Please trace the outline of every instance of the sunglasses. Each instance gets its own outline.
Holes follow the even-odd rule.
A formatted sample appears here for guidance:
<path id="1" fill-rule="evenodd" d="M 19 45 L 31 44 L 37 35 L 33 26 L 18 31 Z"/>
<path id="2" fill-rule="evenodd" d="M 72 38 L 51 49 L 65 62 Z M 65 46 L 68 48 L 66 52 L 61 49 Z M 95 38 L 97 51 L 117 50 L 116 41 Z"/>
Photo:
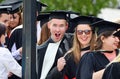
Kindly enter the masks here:
<path id="1" fill-rule="evenodd" d="M 93 31 L 91 30 L 77 30 L 77 34 L 80 35 L 82 35 L 84 32 L 87 36 L 88 35 Z"/>

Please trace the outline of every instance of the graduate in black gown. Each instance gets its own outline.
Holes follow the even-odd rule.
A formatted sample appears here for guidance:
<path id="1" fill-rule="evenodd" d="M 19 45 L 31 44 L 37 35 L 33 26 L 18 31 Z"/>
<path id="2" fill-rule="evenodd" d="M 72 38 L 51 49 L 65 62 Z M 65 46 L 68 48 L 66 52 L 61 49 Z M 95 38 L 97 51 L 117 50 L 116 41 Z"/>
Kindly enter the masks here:
<path id="1" fill-rule="evenodd" d="M 22 36 L 22 33 L 21 32 L 23 31 L 19 30 L 18 33 L 15 29 L 18 28 L 16 29 L 20 28 L 16 26 L 19 25 L 21 25 L 22 18 L 21 20 L 22 16 L 21 15 L 21 8 L 20 8 L 22 5 L 22 1 L 20 0 L 17 1 L 13 0 L 12 4 L 11 2 L 9 2 L 5 5 L 9 5 L 12 6 L 12 11 L 11 9 L 10 13 L 13 19 L 14 23 L 15 22 L 15 24 L 8 26 L 11 27 L 9 26 L 14 26 L 14 27 L 13 31 L 12 29 L 11 31 L 8 35 L 9 39 L 8 40 L 8 44 L 7 48 L 11 51 L 13 57 L 17 60 L 20 65 L 21 61 L 21 57 L 22 57 L 20 53 L 22 52 L 21 48 L 20 48 L 22 45 L 22 38 L 21 40 Z M 18 18 L 18 17 L 19 16 L 19 19 L 18 19 L 16 19 L 15 15 L 16 14 L 17 15 L 18 15 L 18 16 L 17 17 Z M 19 20 L 18 21 L 18 23 L 15 21 L 14 20 Z M 7 1 L 8 0 L 5 0 L 5 4 Z M 11 20 L 10 24 L 12 22 Z M 18 14 L 20 15 L 17 14 L 20 13 Z"/>
<path id="2" fill-rule="evenodd" d="M 101 79 L 104 71 L 104 69 L 108 63 L 112 61 L 118 54 L 118 50 L 116 50 L 118 47 L 119 40 L 118 37 L 113 36 L 113 32 L 120 27 L 120 25 L 118 24 L 106 21 L 102 20 L 104 21 L 97 22 L 91 25 L 93 25 L 97 31 L 97 35 L 98 35 L 95 45 L 95 51 L 88 53 L 84 54 L 81 59 L 79 63 L 77 72 L 76 77 L 76 79 Z"/>
<path id="3" fill-rule="evenodd" d="M 18 26 L 12 30 L 12 32 L 9 39 L 9 44 L 8 44 L 8 48 L 11 52 L 14 52 L 12 54 L 14 58 L 15 58 L 20 64 L 23 64 L 21 63 L 22 60 L 21 59 L 22 59 L 22 30 L 23 30 L 23 24 L 20 25 Z M 38 12 L 41 11 L 42 8 L 41 8 L 45 4 L 42 3 L 37 1 L 37 10 Z M 15 12 L 16 12 L 16 9 L 17 9 L 17 11 L 19 11 L 19 7 L 17 6 L 17 8 L 15 9 Z M 21 13 L 21 17 L 23 17 L 23 13 Z M 16 7 L 16 6 L 13 6 L 13 7 Z M 23 19 L 21 18 L 23 22 Z M 16 5 L 16 4 L 13 4 Z M 14 50 L 14 51 L 11 50 Z M 13 11 L 14 12 L 14 11 Z M 36 37 L 35 38 L 36 38 Z M 14 51 L 15 51 L 15 52 Z"/>
<path id="4" fill-rule="evenodd" d="M 2 5 L 2 6 L 11 6 L 10 14 L 12 11 L 13 13 L 17 13 L 20 10 L 19 7 L 22 5 L 22 1 L 21 0 L 15 1 L 15 0 L 12 0 L 12 2 L 9 1 L 7 0 L 5 0 L 0 5 Z M 9 76 L 9 79 L 22 79 L 18 77 L 13 74 Z M 10 40 L 8 35 L 6 36 L 6 44 L 8 48 L 9 42 Z M 10 15 L 7 18 L 10 18 L 11 21 Z M 19 52 L 19 50 L 15 52 Z M 19 38 L 17 39 L 18 42 Z M 7 20 L 6 20 L 7 21 Z M 7 23 L 7 22 L 6 23 Z M 13 55 L 12 55 L 13 56 Z"/>
<path id="5" fill-rule="evenodd" d="M 19 26 L 17 26 L 16 28 L 13 29 L 12 33 L 11 32 L 10 39 L 9 39 L 9 44 L 8 44 L 8 47 L 10 51 L 12 52 L 12 49 L 15 49 L 15 52 L 12 53 L 13 57 L 17 60 L 19 64 L 22 65 L 22 37 L 23 37 L 22 31 L 23 31 L 23 25 L 19 25 Z M 37 5 L 36 8 L 38 12 L 40 12 L 42 8 L 42 6 L 46 6 L 42 3 L 41 2 L 37 1 Z M 19 7 L 18 7 L 18 4 L 15 4 L 13 5 L 13 9 L 16 8 L 15 11 L 16 12 L 16 10 L 19 11 Z M 16 77 L 13 77 L 8 79 L 18 79 Z M 21 13 L 21 17 L 23 17 Z M 19 3 L 15 1 L 16 3 Z M 14 12 L 14 9 L 13 12 Z M 36 38 L 36 36 L 35 37 Z M 19 1 L 19 0 L 18 0 Z M 8 2 L 8 1 L 7 2 Z M 11 4 L 12 5 L 12 4 Z M 21 19 L 22 19 L 22 18 Z M 22 20 L 23 21 L 23 20 Z"/>
<path id="6" fill-rule="evenodd" d="M 115 59 L 113 63 L 108 66 L 105 70 L 104 75 L 103 73 L 103 78 L 101 79 L 120 79 L 120 53 Z M 117 31 L 113 34 L 116 36 L 120 37 L 120 29 L 119 31 Z"/>
<path id="7" fill-rule="evenodd" d="M 71 49 L 69 50 L 67 54 L 66 54 L 62 57 L 58 59 L 57 67 L 59 70 L 59 72 L 60 74 L 55 75 L 57 74 L 55 73 L 59 73 L 57 72 L 54 72 L 53 74 L 56 78 L 53 79 L 58 79 L 58 78 L 61 75 L 62 77 L 61 73 L 63 73 L 63 74 L 65 73 L 65 75 L 63 75 L 69 79 L 71 79 L 75 78 L 75 77 L 77 66 L 82 55 L 89 51 L 91 51 L 95 48 L 93 48 L 94 46 L 94 42 L 96 38 L 95 33 L 91 25 L 90 27 L 90 23 L 91 24 L 94 22 L 101 20 L 101 19 L 95 17 L 85 16 L 80 16 L 75 18 L 69 21 L 74 24 L 72 25 L 74 26 L 71 26 L 76 28 L 72 30 L 75 30 L 74 35 L 73 41 L 73 45 Z M 62 65 L 64 69 L 61 69 L 61 67 Z M 65 62 L 66 62 L 66 64 L 62 64 Z M 63 72 L 64 70 L 65 72 Z M 58 75 L 59 75 L 58 77 L 57 75 Z"/>
<path id="8" fill-rule="evenodd" d="M 92 23 L 97 22 L 102 20 L 102 19 L 92 16 L 80 16 L 78 17 L 73 19 L 74 24 L 75 22 L 75 28 L 76 26 L 75 30 L 74 35 L 73 45 L 71 49 L 69 51 L 71 52 L 68 54 L 72 56 L 68 59 L 66 56 L 65 59 L 67 63 L 66 64 L 66 68 L 65 72 L 66 70 L 66 74 L 68 78 L 68 79 L 72 79 L 76 78 L 75 75 L 76 75 L 76 71 L 78 66 L 78 64 L 81 58 L 85 53 L 89 53 L 89 52 L 94 50 L 94 45 L 96 37 L 95 33 L 95 29 L 94 31 L 93 26 L 91 26 Z"/>
<path id="9" fill-rule="evenodd" d="M 10 13 L 12 17 L 15 17 L 12 19 L 13 22 L 15 19 L 17 20 L 15 21 L 15 23 L 16 25 L 19 24 L 21 19 L 16 19 L 17 18 L 19 17 L 20 18 L 21 17 L 21 12 L 20 11 L 21 9 L 20 8 L 22 6 L 22 1 L 21 0 L 18 0 L 16 1 L 16 0 L 12 0 L 12 2 L 9 1 L 7 0 L 5 0 L 2 2 L 1 5 L 8 5 L 8 6 L 12 6 Z M 15 48 L 20 50 L 14 51 L 15 53 L 20 53 L 21 52 L 21 49 L 19 49 L 21 46 L 22 42 L 21 42 L 21 39 L 18 38 L 21 37 L 22 34 L 21 35 L 17 34 L 17 36 L 15 36 L 15 38 L 16 39 L 15 42 L 17 42 L 16 46 L 17 45 L 17 48 Z M 11 48 L 9 47 L 10 44 L 12 45 L 11 39 L 9 37 L 8 33 L 7 33 L 7 37 L 6 38 L 7 40 L 6 40 L 7 47 L 11 52 L 13 57 L 16 59 L 16 57 L 14 57 L 15 55 L 13 56 L 13 51 L 11 51 L 12 46 L 11 46 Z M 13 74 L 9 76 L 9 78 L 8 79 L 22 79 Z M 17 60 L 20 65 L 21 60 Z M 17 57 L 17 58 L 20 58 L 21 56 L 20 54 L 19 57 Z M 14 16 L 15 14 L 19 16 Z M 11 21 L 11 18 L 10 18 L 10 21 Z M 17 13 L 19 13 L 19 15 Z M 18 21 L 18 23 L 16 21 Z M 14 41 L 14 39 L 12 39 Z M 14 24 L 13 24 L 14 25 Z M 9 25 L 10 26 L 10 25 Z M 8 38 L 8 39 L 7 38 Z M 17 38 L 17 39 L 16 38 Z M 21 43 L 20 43 L 21 42 Z M 9 48 L 10 48 L 10 49 Z"/>
<path id="10" fill-rule="evenodd" d="M 41 45 L 37 47 L 38 61 L 37 59 L 38 63 L 38 79 L 51 79 L 51 76 L 47 74 L 49 73 L 50 74 L 51 69 L 52 69 L 57 66 L 57 62 L 58 58 L 59 58 L 65 54 L 69 49 L 70 47 L 71 49 L 72 43 L 72 35 L 70 34 L 65 34 L 66 31 L 68 27 L 68 21 L 67 23 L 68 18 L 67 16 L 68 12 L 66 11 L 53 11 L 49 13 L 51 14 L 50 15 L 48 25 L 49 30 L 50 28 L 51 35 L 49 39 L 44 43 Z M 57 68 L 54 69 L 57 71 Z"/>

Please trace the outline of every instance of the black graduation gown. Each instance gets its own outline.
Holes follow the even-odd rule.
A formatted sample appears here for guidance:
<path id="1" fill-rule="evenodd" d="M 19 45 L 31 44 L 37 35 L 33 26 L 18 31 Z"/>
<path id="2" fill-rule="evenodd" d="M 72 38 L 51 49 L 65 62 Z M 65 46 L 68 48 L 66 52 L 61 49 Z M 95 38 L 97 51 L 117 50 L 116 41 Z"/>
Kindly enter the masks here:
<path id="1" fill-rule="evenodd" d="M 71 79 L 75 78 L 76 70 L 78 66 L 78 65 L 74 60 L 74 58 L 72 54 L 71 53 L 71 58 L 70 56 L 69 60 L 66 60 L 66 66 L 64 70 L 65 70 L 65 75 L 69 78 L 67 79 Z"/>
<path id="2" fill-rule="evenodd" d="M 77 70 L 78 64 L 74 61 L 74 58 L 73 56 L 72 53 L 69 53 L 65 56 L 66 64 L 63 70 L 60 72 L 57 70 L 57 67 L 55 67 L 54 69 L 52 69 L 50 73 L 52 73 L 52 74 L 50 74 L 50 75 L 54 76 L 54 79 L 58 79 L 63 76 L 64 77 L 66 75 L 68 79 L 72 79 L 75 78 L 76 75 L 76 70 Z M 90 46 L 86 47 L 85 48 L 81 49 L 81 51 L 87 51 L 90 50 Z M 47 79 L 50 79 L 49 77 Z M 48 75 L 49 76 L 49 74 Z M 52 78 L 51 79 L 52 79 Z"/>
<path id="3" fill-rule="evenodd" d="M 110 61 L 106 58 L 104 54 L 101 53 L 103 52 L 98 51 L 100 52 L 92 52 L 84 54 L 81 59 L 79 63 L 77 72 L 76 77 L 76 79 L 92 79 L 92 76 L 93 72 L 96 72 L 100 70 L 105 68 L 106 66 Z M 118 54 L 118 53 L 119 52 L 115 53 Z"/>
<path id="4" fill-rule="evenodd" d="M 67 58 L 66 56 L 66 60 L 67 60 L 66 63 L 67 61 L 66 68 L 65 72 L 66 71 L 65 73 L 68 78 L 68 79 L 72 79 L 76 77 L 76 73 L 78 66 L 78 62 L 77 64 L 74 60 L 74 58 L 72 54 L 69 54 Z M 84 48 L 83 49 L 82 47 L 81 52 L 83 51 L 86 51 L 90 50 L 90 46 Z M 69 59 L 67 59 L 68 57 Z M 88 52 L 86 52 L 86 53 L 87 53 Z"/>
<path id="5" fill-rule="evenodd" d="M 49 72 L 48 73 L 55 67 L 57 66 L 57 62 L 58 58 L 62 57 L 71 47 L 72 45 L 72 39 L 73 35 L 69 34 L 65 34 L 65 35 L 62 40 L 57 51 L 57 52 L 54 63 Z M 45 54 L 49 43 L 54 43 L 54 42 L 50 37 L 45 43 L 37 47 L 37 52 L 38 58 L 37 56 L 38 60 L 38 77 L 36 78 L 40 79 L 41 75 L 42 67 Z M 48 78 L 49 79 L 53 79 L 55 78 L 51 78 L 53 77 L 49 75 Z M 54 51 L 54 48 L 53 49 Z"/>
<path id="6" fill-rule="evenodd" d="M 14 30 L 14 31 L 11 35 L 9 41 L 8 48 L 11 52 L 11 49 L 14 43 L 16 43 L 16 48 L 19 49 L 22 45 L 22 28 L 21 28 Z"/>
<path id="7" fill-rule="evenodd" d="M 14 30 L 9 39 L 8 48 L 11 52 L 11 49 L 14 43 L 16 43 L 16 47 L 18 50 L 21 46 L 22 48 L 22 28 L 21 28 Z M 8 79 L 22 79 L 20 78 L 15 75 L 14 75 Z M 17 61 L 21 66 L 22 64 L 22 60 L 23 59 Z"/>
<path id="8" fill-rule="evenodd" d="M 103 78 L 101 79 L 120 79 L 120 62 L 115 62 L 117 63 L 113 63 L 105 69 L 105 71 L 103 75 Z"/>

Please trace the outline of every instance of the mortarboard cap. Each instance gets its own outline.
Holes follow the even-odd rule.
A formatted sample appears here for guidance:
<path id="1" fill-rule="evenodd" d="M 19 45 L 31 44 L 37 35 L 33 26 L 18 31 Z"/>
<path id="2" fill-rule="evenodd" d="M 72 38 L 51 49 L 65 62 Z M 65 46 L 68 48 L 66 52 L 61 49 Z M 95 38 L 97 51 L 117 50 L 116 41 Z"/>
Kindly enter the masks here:
<path id="1" fill-rule="evenodd" d="M 37 10 L 39 13 L 42 9 L 42 7 L 47 7 L 47 5 L 38 1 L 36 2 L 37 6 Z"/>
<path id="2" fill-rule="evenodd" d="M 79 16 L 80 14 L 77 12 L 69 11 L 68 17 L 69 19 L 68 24 L 69 22 L 69 27 L 66 32 L 69 33 L 73 33 L 75 31 L 73 29 L 75 28 L 73 27 L 75 23 L 74 24 L 71 20 Z"/>
<path id="3" fill-rule="evenodd" d="M 97 35 L 99 35 L 103 32 L 110 31 L 114 31 L 118 29 L 119 27 L 120 29 L 120 24 L 115 23 L 103 20 L 100 21 L 92 24 L 92 26 L 93 26 L 96 31 L 97 29 Z"/>
<path id="4" fill-rule="evenodd" d="M 0 14 L 3 13 L 9 13 L 9 11 L 10 11 L 12 6 L 0 6 Z"/>
<path id="5" fill-rule="evenodd" d="M 93 23 L 98 21 L 103 20 L 103 19 L 92 16 L 78 16 L 78 17 L 71 19 L 69 23 L 71 24 L 69 25 L 70 27 L 69 31 L 70 29 L 73 34 L 74 30 L 74 29 L 77 25 L 82 24 L 87 24 L 91 25 Z M 93 28 L 92 25 L 91 27 Z"/>
<path id="6" fill-rule="evenodd" d="M 54 19 L 63 19 L 67 20 L 68 19 L 67 16 L 67 12 L 63 11 L 53 11 L 49 13 L 51 14 L 50 15 L 49 20 Z"/>
<path id="7" fill-rule="evenodd" d="M 21 0 L 3 0 L 0 4 L 1 5 L 10 5 L 15 4 L 23 1 Z"/>
<path id="8" fill-rule="evenodd" d="M 54 10 L 56 11 L 45 12 L 48 13 L 50 13 L 49 20 L 54 19 L 64 19 L 68 21 L 70 17 L 71 16 L 69 15 L 74 13 L 71 11 L 58 10 Z"/>
<path id="9" fill-rule="evenodd" d="M 112 35 L 119 37 L 120 37 L 120 30 L 118 31 L 117 31 Z"/>
<path id="10" fill-rule="evenodd" d="M 77 26 L 79 24 L 90 24 L 90 25 L 95 22 L 102 20 L 102 19 L 96 17 L 90 16 L 79 16 L 71 20 L 73 22 L 77 25 L 74 26 Z"/>
<path id="11" fill-rule="evenodd" d="M 12 14 L 17 12 L 21 11 L 22 1 L 23 0 L 4 0 L 0 5 L 3 5 L 12 6 L 10 13 Z"/>
<path id="12" fill-rule="evenodd" d="M 11 14 L 19 12 L 22 12 L 22 2 L 17 3 L 12 5 L 12 10 L 10 12 Z"/>
<path id="13" fill-rule="evenodd" d="M 49 15 L 51 14 L 45 13 L 43 14 L 39 14 L 37 17 L 37 21 L 38 21 L 42 22 L 41 23 L 40 22 L 41 26 L 45 23 L 49 21 Z"/>
<path id="14" fill-rule="evenodd" d="M 78 12 L 68 11 L 66 12 L 68 12 L 67 16 L 69 20 L 79 16 L 79 13 Z"/>

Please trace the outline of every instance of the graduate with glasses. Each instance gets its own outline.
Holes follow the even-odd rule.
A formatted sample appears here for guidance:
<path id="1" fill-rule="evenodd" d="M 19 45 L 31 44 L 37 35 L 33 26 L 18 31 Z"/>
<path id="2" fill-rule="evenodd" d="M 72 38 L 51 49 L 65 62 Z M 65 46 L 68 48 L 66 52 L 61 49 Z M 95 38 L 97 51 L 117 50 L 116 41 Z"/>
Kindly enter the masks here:
<path id="1" fill-rule="evenodd" d="M 97 21 L 103 20 L 102 19 L 90 16 L 80 16 L 75 18 L 71 20 L 70 20 L 73 26 L 71 27 L 75 27 L 75 29 L 73 41 L 73 45 L 71 49 L 62 57 L 58 59 L 57 65 L 58 71 L 59 69 L 59 74 L 55 75 L 54 74 L 55 78 L 53 79 L 59 79 L 57 75 L 61 75 L 62 77 L 62 75 L 68 78 L 68 79 L 72 79 L 75 78 L 75 77 L 77 66 L 79 62 L 82 55 L 89 51 L 92 51 L 94 48 L 93 49 L 94 45 L 95 37 L 95 33 L 92 26 L 90 25 L 93 23 Z M 66 64 L 63 63 L 66 62 Z M 56 73 L 58 72 L 53 72 Z"/>
<path id="2" fill-rule="evenodd" d="M 94 26 L 96 31 L 97 31 L 97 37 L 98 35 L 95 45 L 95 51 L 93 51 L 89 53 L 84 54 L 81 59 L 79 63 L 77 72 L 76 79 L 102 79 L 102 78 L 106 65 L 114 59 L 118 54 L 119 53 L 118 50 L 116 50 L 118 47 L 120 41 L 119 41 L 118 37 L 117 37 L 113 35 L 114 31 L 118 29 L 119 27 L 120 29 L 120 24 L 114 23 L 107 21 L 102 20 L 102 21 L 97 22 L 91 25 Z"/>

